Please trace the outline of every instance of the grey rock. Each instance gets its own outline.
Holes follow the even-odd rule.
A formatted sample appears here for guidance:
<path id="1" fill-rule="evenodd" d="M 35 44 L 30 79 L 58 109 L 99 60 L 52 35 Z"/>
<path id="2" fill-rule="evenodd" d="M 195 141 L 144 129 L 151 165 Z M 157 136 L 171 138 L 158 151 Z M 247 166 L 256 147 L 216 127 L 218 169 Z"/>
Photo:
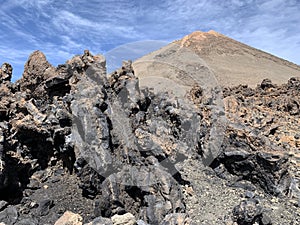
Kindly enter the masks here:
<path id="1" fill-rule="evenodd" d="M 91 225 L 113 225 L 113 223 L 111 219 L 110 218 L 99 217 L 95 218 L 91 223 L 88 224 Z"/>
<path id="2" fill-rule="evenodd" d="M 136 220 L 134 216 L 130 213 L 125 213 L 127 214 L 119 215 L 115 215 L 111 217 L 111 219 L 113 223 L 113 225 L 136 225 Z"/>
<path id="3" fill-rule="evenodd" d="M 183 213 L 175 213 L 167 215 L 166 216 L 162 222 L 161 221 L 160 225 L 186 225 L 191 224 L 191 220 L 189 218 L 187 214 Z"/>
<path id="4" fill-rule="evenodd" d="M 8 206 L 7 208 L 0 212 L 0 221 L 5 223 L 8 224 L 14 224 L 17 220 L 19 216 L 17 211 L 15 207 L 11 206 Z"/>
<path id="5" fill-rule="evenodd" d="M 37 209 L 37 215 L 40 216 L 46 216 L 50 211 L 50 210 L 54 205 L 53 200 L 48 199 L 44 199 L 46 200 L 41 200 L 43 201 L 39 202 L 39 205 Z"/>
<path id="6" fill-rule="evenodd" d="M 274 85 L 273 85 L 271 80 L 269 79 L 264 79 L 261 84 L 260 86 L 262 89 L 266 89 L 274 87 Z"/>
<path id="7" fill-rule="evenodd" d="M 245 196 L 247 198 L 254 198 L 255 197 L 255 193 L 251 191 L 246 191 Z"/>
<path id="8" fill-rule="evenodd" d="M 103 182 L 102 187 L 102 194 L 101 196 L 104 200 L 101 206 L 104 206 L 105 202 L 110 203 L 101 210 L 102 214 L 103 215 L 107 216 L 107 208 L 111 209 L 111 214 L 115 213 L 119 213 L 123 210 L 134 210 L 149 221 L 150 224 L 154 224 L 163 219 L 165 215 L 171 212 L 175 209 L 184 211 L 183 197 L 180 192 L 180 187 L 170 175 L 164 171 L 158 168 L 150 168 L 151 174 L 147 171 L 138 171 L 137 168 L 132 168 L 110 177 Z M 153 194 L 149 194 L 149 190 L 153 190 Z M 161 188 L 157 188 L 158 183 Z M 164 199 L 171 199 L 167 201 Z M 127 184 L 126 186 L 121 184 Z"/>
<path id="9" fill-rule="evenodd" d="M 137 225 L 150 225 L 148 224 L 142 220 L 137 220 Z"/>
<path id="10" fill-rule="evenodd" d="M 5 201 L 1 200 L 0 203 L 0 211 L 1 211 L 6 208 L 6 206 L 9 204 Z"/>
<path id="11" fill-rule="evenodd" d="M 262 214 L 261 223 L 264 225 L 272 225 L 272 223 L 273 225 L 272 220 L 269 215 L 265 212 Z"/>
<path id="12" fill-rule="evenodd" d="M 29 113 L 33 116 L 34 120 L 38 121 L 37 122 L 37 123 L 41 123 L 46 119 L 46 115 L 44 115 L 40 112 L 39 111 L 38 109 L 33 102 L 33 99 L 32 99 L 28 101 L 26 101 L 25 106 Z"/>
<path id="13" fill-rule="evenodd" d="M 258 204 L 259 203 L 255 200 L 249 199 L 251 200 L 246 200 L 242 201 L 239 205 L 234 208 L 233 213 L 234 217 L 234 221 L 238 222 L 238 224 L 252 224 L 256 222 L 260 222 L 262 214 L 262 207 Z"/>
<path id="14" fill-rule="evenodd" d="M 23 219 L 15 223 L 15 225 L 38 225 L 39 224 L 37 220 L 38 219 Z"/>
<path id="15" fill-rule="evenodd" d="M 5 175 L 5 164 L 4 143 L 5 140 L 3 130 L 1 126 L 0 129 L 0 190 L 4 187 Z"/>
<path id="16" fill-rule="evenodd" d="M 96 58 L 92 60 L 90 53 L 86 52 L 87 54 L 82 57 L 87 60 L 88 65 L 87 68 L 90 68 L 90 72 L 83 73 L 79 81 L 74 88 L 73 92 L 74 98 L 71 105 L 71 108 L 73 116 L 72 137 L 76 151 L 77 158 L 84 158 L 93 169 L 103 176 L 106 173 L 112 161 L 110 152 L 108 126 L 109 128 L 107 117 L 101 110 L 99 107 L 105 99 L 105 94 L 101 88 L 100 84 L 105 84 L 107 81 L 105 74 L 104 75 L 105 68 L 101 67 L 101 62 L 96 61 Z M 95 61 L 93 65 L 89 61 L 89 60 Z"/>
<path id="17" fill-rule="evenodd" d="M 288 157 L 278 154 L 260 152 L 251 154 L 238 151 L 232 151 L 232 148 L 227 148 L 226 152 L 222 155 L 215 161 L 216 165 L 213 166 L 218 169 L 220 164 L 223 164 L 225 168 L 235 175 L 243 177 L 246 177 L 246 179 L 254 183 L 258 183 L 266 192 L 276 195 L 278 195 L 288 189 L 288 185 L 290 178 L 288 171 Z M 221 177 L 225 171 L 221 173 L 217 171 Z"/>

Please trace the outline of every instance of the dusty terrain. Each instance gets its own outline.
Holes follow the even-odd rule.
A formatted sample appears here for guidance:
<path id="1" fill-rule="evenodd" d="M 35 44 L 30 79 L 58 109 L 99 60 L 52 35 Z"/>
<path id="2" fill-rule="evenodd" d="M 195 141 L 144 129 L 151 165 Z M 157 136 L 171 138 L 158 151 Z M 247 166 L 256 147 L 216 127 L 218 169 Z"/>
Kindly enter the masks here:
<path id="1" fill-rule="evenodd" d="M 277 57 L 234 40 L 219 33 L 214 31 L 205 32 L 197 31 L 186 36 L 182 39 L 174 42 L 171 45 L 177 44 L 180 48 L 186 48 L 203 60 L 215 75 L 218 81 L 221 86 L 236 86 L 240 84 L 246 84 L 253 88 L 264 79 L 267 78 L 278 84 L 282 84 L 287 82 L 290 77 L 300 77 L 300 67 L 297 65 Z M 143 57 L 137 61 L 139 62 L 137 66 L 133 65 L 137 74 L 145 70 L 141 65 L 141 62 L 147 60 L 153 60 L 156 55 L 162 54 L 170 46 L 167 46 L 155 52 Z"/>
<path id="2" fill-rule="evenodd" d="M 177 42 L 180 46 L 187 47 L 196 52 L 196 54 L 203 58 L 215 74 L 221 85 L 228 86 L 235 86 L 241 84 L 246 84 L 252 87 L 254 87 L 266 78 L 277 84 L 282 84 L 287 82 L 290 77 L 300 77 L 300 67 L 297 65 L 272 55 L 234 40 L 214 31 L 210 31 L 206 33 L 195 32 L 185 37 L 181 40 Z"/>

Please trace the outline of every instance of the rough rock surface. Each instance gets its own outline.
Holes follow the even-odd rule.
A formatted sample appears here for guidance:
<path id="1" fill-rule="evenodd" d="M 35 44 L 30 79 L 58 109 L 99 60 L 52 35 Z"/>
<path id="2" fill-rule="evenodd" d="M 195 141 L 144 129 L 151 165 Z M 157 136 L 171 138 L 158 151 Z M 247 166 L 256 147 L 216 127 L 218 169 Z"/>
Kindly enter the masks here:
<path id="1" fill-rule="evenodd" d="M 80 215 L 72 213 L 73 212 L 68 211 L 66 212 L 56 221 L 54 225 L 82 225 L 82 217 Z"/>
<path id="2" fill-rule="evenodd" d="M 24 72 L 22 78 L 20 82 L 20 89 L 25 92 L 29 93 L 35 96 L 40 94 L 42 93 L 37 93 L 43 89 L 40 85 L 43 82 L 52 76 L 55 76 L 55 68 L 47 61 L 46 57 L 43 53 L 39 51 L 35 51 L 30 55 L 29 59 L 26 63 L 24 68 Z"/>
<path id="3" fill-rule="evenodd" d="M 190 86 L 183 99 L 171 92 L 155 92 L 147 88 L 140 88 L 139 80 L 132 68 L 131 62 L 125 62 L 121 69 L 108 76 L 105 69 L 105 59 L 100 55 L 93 56 L 88 50 L 83 55 L 75 57 L 54 69 L 41 52 L 33 53 L 26 64 L 22 79 L 14 84 L 10 82 L 12 68 L 7 64 L 2 65 L 0 73 L 0 222 L 7 224 L 133 224 L 144 225 L 235 224 L 299 224 L 300 213 L 299 170 L 299 104 L 300 81 L 294 77 L 286 84 L 278 86 L 266 79 L 255 90 L 243 85 L 223 89 L 225 111 L 226 115 L 224 137 L 219 153 L 212 162 L 207 164 L 205 160 L 209 137 L 214 134 L 213 122 L 217 113 L 210 106 L 216 101 L 199 86 Z M 219 110 L 217 116 L 225 116 Z"/>
<path id="4" fill-rule="evenodd" d="M 125 213 L 127 214 L 120 215 L 116 215 L 112 216 L 112 218 L 111 219 L 114 225 L 134 225 L 136 224 L 136 220 L 134 216 L 130 213 Z"/>

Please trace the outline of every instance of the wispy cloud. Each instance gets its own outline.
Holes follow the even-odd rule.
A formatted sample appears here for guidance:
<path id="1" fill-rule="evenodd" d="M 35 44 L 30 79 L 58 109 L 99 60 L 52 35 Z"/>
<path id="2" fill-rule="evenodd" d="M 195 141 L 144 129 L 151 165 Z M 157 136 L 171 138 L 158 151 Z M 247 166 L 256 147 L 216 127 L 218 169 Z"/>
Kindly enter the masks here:
<path id="1" fill-rule="evenodd" d="M 300 4 L 293 0 L 266 0 L 264 1 L 257 1 L 254 8 L 251 10 L 249 15 L 241 20 L 241 24 L 236 29 L 226 31 L 228 35 L 241 41 L 253 46 L 300 64 L 300 59 L 298 54 L 296 54 L 300 49 L 299 41 L 300 39 L 300 28 L 298 25 L 300 21 L 300 14 L 299 16 Z"/>

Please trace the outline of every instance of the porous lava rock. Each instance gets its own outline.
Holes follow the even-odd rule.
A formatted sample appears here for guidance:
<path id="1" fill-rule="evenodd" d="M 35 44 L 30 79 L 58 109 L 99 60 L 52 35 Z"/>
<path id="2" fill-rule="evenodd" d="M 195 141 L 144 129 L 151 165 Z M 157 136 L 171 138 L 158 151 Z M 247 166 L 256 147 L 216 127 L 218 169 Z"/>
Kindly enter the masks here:
<path id="1" fill-rule="evenodd" d="M 201 162 L 203 151 L 211 134 L 211 125 L 214 118 L 201 88 L 196 86 L 187 93 L 188 99 L 181 99 L 168 92 L 155 93 L 146 88 L 140 88 L 139 81 L 132 68 L 130 61 L 124 63 L 122 68 L 107 76 L 105 58 L 100 55 L 92 55 L 87 49 L 83 55 L 76 56 L 56 68 L 49 63 L 43 53 L 36 51 L 30 56 L 21 79 L 14 84 L 10 82 L 12 69 L 9 64 L 3 64 L 0 73 L 0 216 L 6 224 L 60 224 L 65 220 L 76 220 L 75 224 L 87 223 L 94 224 L 114 224 L 115 218 L 124 218 L 130 214 L 129 223 L 161 225 L 174 224 L 194 224 L 186 207 L 185 193 L 193 194 L 191 183 L 198 168 L 194 168 L 189 175 L 184 177 L 180 165 L 187 160 Z M 291 157 L 297 158 L 299 143 L 298 125 L 300 80 L 293 78 L 285 85 L 277 86 L 266 80 L 255 89 L 243 85 L 223 89 L 227 128 L 219 154 L 210 165 L 214 177 L 218 176 L 232 184 L 236 185 L 242 181 L 246 181 L 272 195 L 284 198 L 299 198 L 298 184 L 299 170 L 291 161 Z M 244 201 L 232 211 L 232 216 L 238 223 L 263 221 L 262 206 L 258 207 L 252 217 L 248 212 L 254 203 L 250 201 Z"/>

